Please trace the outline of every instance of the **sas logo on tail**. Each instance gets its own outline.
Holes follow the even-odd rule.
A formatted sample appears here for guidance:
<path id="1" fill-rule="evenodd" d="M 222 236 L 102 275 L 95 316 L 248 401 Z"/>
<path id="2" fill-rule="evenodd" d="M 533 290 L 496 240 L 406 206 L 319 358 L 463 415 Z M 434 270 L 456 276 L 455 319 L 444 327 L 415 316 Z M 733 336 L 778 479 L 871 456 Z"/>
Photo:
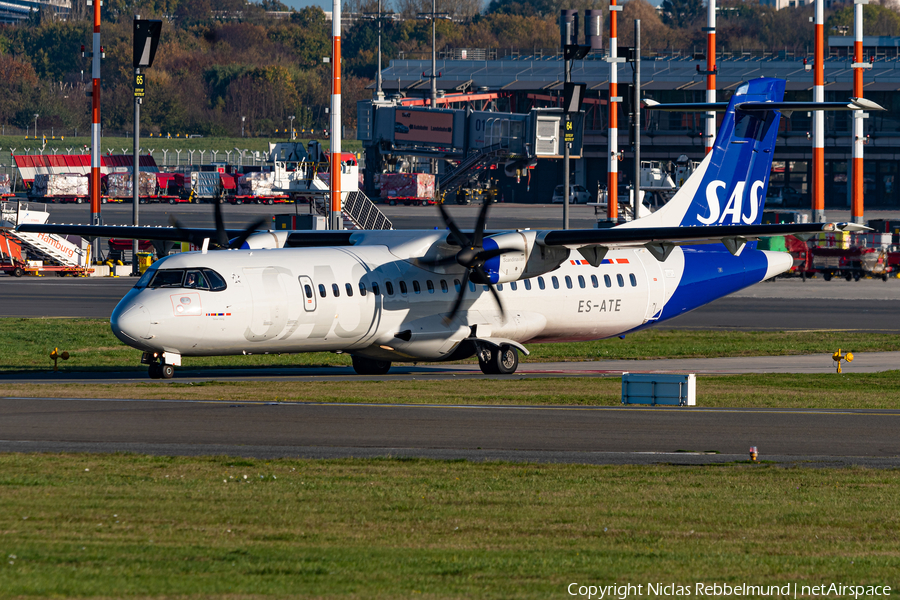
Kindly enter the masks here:
<path id="1" fill-rule="evenodd" d="M 710 213 L 708 217 L 697 216 L 697 220 L 704 225 L 721 224 L 752 224 L 756 222 L 758 216 L 762 198 L 760 197 L 764 186 L 763 181 L 756 181 L 751 184 L 749 192 L 749 213 L 745 214 L 743 210 L 745 196 L 746 182 L 737 182 L 724 208 L 722 210 L 718 191 L 726 189 L 726 183 L 715 179 L 706 187 L 706 198 Z"/>

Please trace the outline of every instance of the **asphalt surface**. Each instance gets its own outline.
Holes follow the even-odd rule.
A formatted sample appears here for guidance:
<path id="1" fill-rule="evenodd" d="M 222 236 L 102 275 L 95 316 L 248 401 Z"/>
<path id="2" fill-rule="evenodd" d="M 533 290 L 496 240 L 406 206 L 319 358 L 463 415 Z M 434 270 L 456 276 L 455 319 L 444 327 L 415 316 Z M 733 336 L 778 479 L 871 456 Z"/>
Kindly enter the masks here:
<path id="1" fill-rule="evenodd" d="M 4 398 L 0 400 L 0 451 L 63 451 L 198 455 L 221 454 L 266 458 L 285 457 L 331 458 L 389 456 L 414 456 L 439 459 L 493 460 L 603 464 L 707 464 L 747 460 L 750 446 L 758 447 L 761 459 L 787 465 L 900 467 L 899 411 L 873 410 L 807 410 L 604 407 L 434 406 L 102 400 L 39 398 Z"/>

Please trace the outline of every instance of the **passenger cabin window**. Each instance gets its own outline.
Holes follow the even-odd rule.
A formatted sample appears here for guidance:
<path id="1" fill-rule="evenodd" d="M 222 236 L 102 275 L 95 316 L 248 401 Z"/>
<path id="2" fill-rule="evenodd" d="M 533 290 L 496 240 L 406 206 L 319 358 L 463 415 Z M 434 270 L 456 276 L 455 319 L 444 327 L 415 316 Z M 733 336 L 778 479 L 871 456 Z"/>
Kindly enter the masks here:
<path id="1" fill-rule="evenodd" d="M 459 293 L 460 291 L 461 285 L 460 280 L 456 279 L 454 279 L 454 284 L 456 292 Z"/>
<path id="2" fill-rule="evenodd" d="M 598 288 L 599 284 L 597 276 L 592 274 L 591 277 L 591 281 L 593 288 Z"/>
<path id="3" fill-rule="evenodd" d="M 512 291 L 516 291 L 517 289 L 517 282 L 513 281 L 514 282 L 510 282 L 510 287 Z"/>
<path id="4" fill-rule="evenodd" d="M 415 280 L 411 283 L 413 283 L 413 289 L 415 294 L 420 294 L 421 290 L 419 282 Z"/>
<path id="5" fill-rule="evenodd" d="M 345 286 L 346 292 L 348 297 L 352 297 L 353 295 L 353 287 L 350 283 L 346 283 Z"/>
<path id="6" fill-rule="evenodd" d="M 319 284 L 318 286 L 319 294 L 322 298 L 325 298 L 327 293 L 326 290 L 325 286 L 323 284 Z"/>
<path id="7" fill-rule="evenodd" d="M 407 288 L 406 282 L 401 280 L 399 283 L 399 287 L 401 295 L 405 295 L 408 293 Z"/>
<path id="8" fill-rule="evenodd" d="M 545 289 L 545 283 L 543 279 L 544 278 L 540 276 L 536 279 L 538 280 L 538 284 L 540 289 L 543 290 Z"/>
<path id="9" fill-rule="evenodd" d="M 367 294 L 367 290 L 366 285 L 364 282 L 360 281 L 359 286 L 359 291 L 361 296 L 365 296 Z"/>
<path id="10" fill-rule="evenodd" d="M 619 287 L 624 287 L 624 279 L 621 273 L 616 275 L 617 282 Z"/>
<path id="11" fill-rule="evenodd" d="M 608 288 L 612 287 L 611 279 L 609 275 L 604 275 L 604 282 L 606 287 Z"/>
<path id="12" fill-rule="evenodd" d="M 573 283 L 571 277 L 567 275 L 565 278 L 566 287 L 569 289 L 573 289 Z"/>
<path id="13" fill-rule="evenodd" d="M 629 275 L 630 282 L 633 288 L 637 286 L 637 282 L 636 277 L 633 273 Z"/>
<path id="14" fill-rule="evenodd" d="M 332 289 L 334 297 L 339 297 L 340 295 L 340 290 L 338 284 L 334 283 L 336 284 L 332 284 Z"/>
<path id="15" fill-rule="evenodd" d="M 377 282 L 373 282 L 372 285 L 372 293 L 377 296 L 380 295 L 380 290 L 379 285 Z"/>
<path id="16" fill-rule="evenodd" d="M 389 296 L 393 296 L 394 294 L 394 290 L 392 282 L 386 280 L 385 285 L 386 291 Z"/>
<path id="17" fill-rule="evenodd" d="M 435 289 L 432 281 L 430 280 L 426 280 L 426 285 L 427 291 L 431 294 L 435 293 Z"/>
<path id="18" fill-rule="evenodd" d="M 313 298 L 313 293 L 312 286 L 308 284 L 304 284 L 304 290 L 305 296 L 308 300 L 309 299 Z"/>
<path id="19" fill-rule="evenodd" d="M 586 283 L 584 277 L 581 275 L 578 276 L 578 282 L 581 289 L 586 288 Z"/>
<path id="20" fill-rule="evenodd" d="M 530 291 L 532 286 L 531 287 L 531 282 L 529 279 L 525 279 L 527 280 L 524 280 L 524 285 L 526 290 Z"/>
<path id="21" fill-rule="evenodd" d="M 440 282 L 441 291 L 444 293 L 448 293 L 449 291 L 448 285 L 446 281 L 446 280 L 441 279 Z"/>
<path id="22" fill-rule="evenodd" d="M 551 280 L 554 289 L 559 289 L 559 282 L 557 277 L 552 275 Z"/>

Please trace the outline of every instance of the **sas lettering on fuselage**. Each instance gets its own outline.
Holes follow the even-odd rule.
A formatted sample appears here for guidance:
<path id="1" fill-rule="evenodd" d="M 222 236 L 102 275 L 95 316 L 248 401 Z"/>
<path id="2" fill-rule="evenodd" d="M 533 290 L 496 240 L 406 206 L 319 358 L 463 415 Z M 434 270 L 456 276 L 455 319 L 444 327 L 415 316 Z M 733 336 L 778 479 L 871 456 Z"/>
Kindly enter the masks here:
<path id="1" fill-rule="evenodd" d="M 754 181 L 750 187 L 749 196 L 749 214 L 744 214 L 743 209 L 746 185 L 745 181 L 737 182 L 723 210 L 720 205 L 718 190 L 726 188 L 726 183 L 715 179 L 706 187 L 706 198 L 710 213 L 708 217 L 697 216 L 697 220 L 704 225 L 725 224 L 727 220 L 729 224 L 753 224 L 757 220 L 759 208 L 761 201 L 761 194 L 765 184 L 761 181 Z"/>
<path id="2" fill-rule="evenodd" d="M 621 299 L 614 299 L 612 298 L 608 300 L 604 299 L 599 302 L 594 302 L 590 300 L 580 300 L 578 306 L 578 313 L 603 312 L 620 312 L 621 308 Z"/>

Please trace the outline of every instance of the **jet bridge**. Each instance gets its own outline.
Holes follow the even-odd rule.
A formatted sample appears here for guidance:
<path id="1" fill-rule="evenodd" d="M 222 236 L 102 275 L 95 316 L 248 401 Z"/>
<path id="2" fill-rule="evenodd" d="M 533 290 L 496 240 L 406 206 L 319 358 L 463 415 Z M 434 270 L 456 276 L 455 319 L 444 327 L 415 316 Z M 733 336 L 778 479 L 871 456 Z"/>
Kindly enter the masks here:
<path id="1" fill-rule="evenodd" d="M 379 195 L 375 176 L 387 172 L 426 172 L 437 174 L 439 190 L 446 200 L 447 194 L 469 188 L 483 189 L 497 165 L 503 163 L 507 176 L 520 177 L 541 158 L 562 158 L 564 113 L 558 108 L 533 109 L 527 113 L 510 113 L 491 111 L 474 111 L 405 106 L 401 99 L 389 101 L 362 101 L 358 103 L 358 139 L 364 142 L 365 156 L 364 185 L 368 195 Z M 583 117 L 577 113 L 572 120 L 574 135 L 569 157 L 578 158 L 582 153 Z"/>

